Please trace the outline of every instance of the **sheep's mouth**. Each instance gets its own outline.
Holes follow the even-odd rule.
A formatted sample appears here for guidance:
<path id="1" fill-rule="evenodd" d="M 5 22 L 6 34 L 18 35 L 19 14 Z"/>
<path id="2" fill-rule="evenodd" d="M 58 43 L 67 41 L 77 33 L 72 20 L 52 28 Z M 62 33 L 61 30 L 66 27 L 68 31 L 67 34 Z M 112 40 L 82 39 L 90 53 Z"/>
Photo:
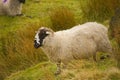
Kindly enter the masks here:
<path id="1" fill-rule="evenodd" d="M 38 44 L 35 40 L 34 42 L 34 46 L 36 49 L 42 46 L 42 44 Z"/>
<path id="2" fill-rule="evenodd" d="M 34 46 L 36 49 L 42 46 L 42 45 L 35 43 Z"/>

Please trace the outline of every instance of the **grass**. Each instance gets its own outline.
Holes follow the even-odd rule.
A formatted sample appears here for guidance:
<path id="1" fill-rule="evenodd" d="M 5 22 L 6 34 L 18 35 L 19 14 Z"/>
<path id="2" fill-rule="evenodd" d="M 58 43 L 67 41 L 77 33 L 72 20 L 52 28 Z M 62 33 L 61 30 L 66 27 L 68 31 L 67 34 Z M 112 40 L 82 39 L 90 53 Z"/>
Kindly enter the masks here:
<path id="1" fill-rule="evenodd" d="M 114 13 L 117 8 L 120 7 L 119 5 L 120 1 L 118 0 L 113 0 L 115 1 L 111 0 L 99 0 L 101 1 L 95 0 L 83 0 L 85 1 L 81 0 L 80 3 L 81 6 L 80 6 L 83 13 L 83 17 L 87 20 L 85 21 L 95 21 L 104 22 L 104 20 L 108 19 L 112 18 L 111 17 Z"/>
<path id="2" fill-rule="evenodd" d="M 97 63 L 96 63 L 91 60 L 80 60 L 78 61 L 73 61 L 70 63 L 68 65 L 66 69 L 63 69 L 61 74 L 57 76 L 54 75 L 54 73 L 56 70 L 56 65 L 51 63 L 52 62 L 45 62 L 38 64 L 35 66 L 30 68 L 23 71 L 18 72 L 14 74 L 13 74 L 4 80 L 118 80 L 120 79 L 119 75 L 120 77 L 120 72 L 118 68 L 117 68 L 113 66 L 117 64 L 110 64 L 114 62 L 114 60 L 109 60 L 109 61 L 107 60 L 101 61 Z M 101 66 L 104 66 L 104 68 L 102 67 L 101 69 Z M 108 64 L 105 64 L 106 63 Z"/>
<path id="3" fill-rule="evenodd" d="M 22 80 L 30 80 L 28 79 L 33 80 L 33 79 L 38 80 L 40 77 L 41 79 L 40 80 L 46 77 L 49 79 L 51 77 L 53 77 L 49 75 L 53 75 L 52 71 L 53 73 L 55 69 L 55 65 L 48 62 L 44 62 L 44 63 L 37 64 L 36 66 L 28 69 L 24 72 L 24 71 L 16 73 L 17 74 L 13 74 L 14 79 L 12 77 L 12 80 L 15 80 L 13 79 L 17 80 L 15 79 Z M 20 77 L 16 76 L 17 75 L 18 75 L 21 74 Z M 9 76 L 8 80 L 10 78 Z M 50 73 L 50 71 L 51 71 L 51 72 Z M 28 73 L 29 73 L 29 74 L 28 75 Z M 36 74 L 33 74 L 34 73 Z M 25 75 L 25 76 L 24 77 L 24 75 Z M 30 75 L 32 76 L 29 76 Z M 45 76 L 46 75 L 48 76 Z M 51 78 L 51 80 L 52 80 L 52 79 Z"/>
<path id="4" fill-rule="evenodd" d="M 115 61 L 104 61 L 97 64 L 92 63 L 88 61 L 80 61 L 76 62 L 76 61 L 70 64 L 70 69 L 63 70 L 63 74 L 62 74 L 58 76 L 54 76 L 54 71 L 56 70 L 56 66 L 53 64 L 49 62 L 42 62 L 48 60 L 46 56 L 42 51 L 41 49 L 36 50 L 33 46 L 33 43 L 35 32 L 38 28 L 42 26 L 51 27 L 55 27 L 57 26 L 53 26 L 53 22 L 55 22 L 58 18 L 61 22 L 64 18 L 61 13 L 62 18 L 61 19 L 55 16 L 54 14 L 54 18 L 55 18 L 52 22 L 51 17 L 51 13 L 56 13 L 53 11 L 61 8 L 64 7 L 63 13 L 69 13 L 71 14 L 66 14 L 69 16 L 64 20 L 68 20 L 71 19 L 73 23 L 74 24 L 68 24 L 72 22 L 67 23 L 67 26 L 64 22 L 66 21 L 63 21 L 63 25 L 67 28 L 71 27 L 75 25 L 83 23 L 89 21 L 99 21 L 98 18 L 101 18 L 102 14 L 101 16 L 97 16 L 95 17 L 90 15 L 86 17 L 84 12 L 82 9 L 83 9 L 83 5 L 86 5 L 86 1 L 72 0 L 64 1 L 66 0 L 27 0 L 26 4 L 24 5 L 23 6 L 23 13 L 28 16 L 27 17 L 23 16 L 14 17 L 6 16 L 0 16 L 0 80 L 2 80 L 7 76 L 12 75 L 6 79 L 9 80 L 57 80 L 65 80 L 70 79 L 77 80 L 81 79 L 82 80 L 86 79 L 91 80 L 109 80 L 109 79 L 113 80 L 117 78 L 118 79 L 119 74 L 119 70 L 114 66 L 116 66 Z M 102 19 L 103 23 L 103 24 L 108 25 L 108 20 Z M 55 30 L 61 30 L 61 26 L 60 29 L 59 28 Z M 31 66 L 34 66 L 28 69 L 27 68 Z M 108 72 L 106 70 L 110 71 L 110 73 L 106 73 Z M 88 9 L 84 6 L 85 8 L 84 10 Z M 103 76 L 107 74 L 107 77 Z M 81 4 L 80 2 L 82 2 L 82 6 Z M 40 64 L 37 63 L 41 62 L 40 63 Z M 67 18 L 70 17 L 69 19 Z M 117 74 L 118 76 L 115 75 Z"/>
<path id="5" fill-rule="evenodd" d="M 52 27 L 51 28 L 55 31 L 68 29 L 76 25 L 74 16 L 73 12 L 71 12 L 68 8 L 62 7 L 58 8 L 57 8 L 51 12 L 50 17 L 52 23 Z"/>

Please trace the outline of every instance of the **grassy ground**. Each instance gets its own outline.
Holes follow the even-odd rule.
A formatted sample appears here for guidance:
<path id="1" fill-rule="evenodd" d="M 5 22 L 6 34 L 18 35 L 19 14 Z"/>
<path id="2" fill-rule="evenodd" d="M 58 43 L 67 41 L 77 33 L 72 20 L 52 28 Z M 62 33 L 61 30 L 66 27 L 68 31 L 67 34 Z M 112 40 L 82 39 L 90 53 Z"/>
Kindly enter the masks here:
<path id="1" fill-rule="evenodd" d="M 69 64 L 69 68 L 64 70 L 62 74 L 58 76 L 54 76 L 54 71 L 56 70 L 56 66 L 53 64 L 49 62 L 44 62 L 48 59 L 40 49 L 36 50 L 33 46 L 33 43 L 35 32 L 39 27 L 43 26 L 52 27 L 52 23 L 50 19 L 50 14 L 56 9 L 64 7 L 67 8 L 74 14 L 76 26 L 78 24 L 80 24 L 90 20 L 83 18 L 83 14 L 80 5 L 80 1 L 78 0 L 30 0 L 26 0 L 26 4 L 24 5 L 23 6 L 23 13 L 28 17 L 22 16 L 13 17 L 7 16 L 0 16 L 0 80 L 2 80 L 7 76 L 12 75 L 5 80 L 119 80 L 120 71 L 116 68 L 116 61 L 112 60 L 106 60 L 101 62 L 95 63 L 88 61 L 73 61 L 75 62 Z M 103 20 L 103 24 L 108 25 L 108 20 Z M 27 69 L 25 69 L 31 66 L 32 66 L 34 67 Z M 42 63 L 38 64 L 40 62 L 44 63 Z M 32 65 L 37 65 L 35 66 Z M 24 71 L 19 71 L 22 70 Z"/>
<path id="2" fill-rule="evenodd" d="M 68 65 L 66 69 L 62 69 L 62 73 L 60 75 L 56 76 L 55 77 L 54 73 L 56 69 L 56 65 L 49 62 L 44 62 L 39 64 L 35 66 L 30 68 L 23 71 L 18 72 L 14 74 L 13 74 L 4 80 L 119 80 L 120 78 L 120 70 L 117 68 L 113 66 L 117 65 L 114 63 L 113 65 L 114 60 L 107 59 L 105 60 L 99 61 L 98 63 L 94 62 L 91 60 L 87 61 L 89 60 L 73 61 L 70 63 Z"/>

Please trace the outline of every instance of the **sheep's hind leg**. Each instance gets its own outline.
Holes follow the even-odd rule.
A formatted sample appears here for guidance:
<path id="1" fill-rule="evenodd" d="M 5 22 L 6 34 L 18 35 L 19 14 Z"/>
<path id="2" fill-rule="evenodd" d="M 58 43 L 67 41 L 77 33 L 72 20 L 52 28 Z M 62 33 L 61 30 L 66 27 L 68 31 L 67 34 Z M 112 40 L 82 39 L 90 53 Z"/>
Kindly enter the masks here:
<path id="1" fill-rule="evenodd" d="M 61 72 L 61 61 L 58 61 L 57 66 L 57 72 L 56 70 L 55 75 L 59 75 Z"/>
<path id="2" fill-rule="evenodd" d="M 22 14 L 16 14 L 16 16 L 23 16 L 25 14 L 20 13 Z"/>
<path id="3" fill-rule="evenodd" d="M 15 16 L 22 16 L 30 18 L 32 18 L 34 17 L 23 14 L 18 14 Z"/>
<path id="4" fill-rule="evenodd" d="M 96 55 L 96 53 L 94 53 L 93 56 L 94 61 L 97 62 Z"/>

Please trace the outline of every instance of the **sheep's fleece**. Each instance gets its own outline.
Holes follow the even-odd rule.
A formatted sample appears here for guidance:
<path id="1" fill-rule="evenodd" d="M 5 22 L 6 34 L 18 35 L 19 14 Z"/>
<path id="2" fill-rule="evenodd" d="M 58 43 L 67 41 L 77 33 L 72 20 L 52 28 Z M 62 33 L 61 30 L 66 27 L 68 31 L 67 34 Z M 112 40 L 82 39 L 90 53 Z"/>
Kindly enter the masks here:
<path id="1" fill-rule="evenodd" d="M 0 15 L 5 15 L 14 16 L 22 14 L 21 13 L 22 7 L 22 3 L 25 3 L 25 0 L 0 0 Z"/>
<path id="2" fill-rule="evenodd" d="M 35 40 L 36 40 L 41 37 L 37 34 L 39 34 L 41 30 L 46 30 L 46 34 L 47 34 L 43 40 L 44 41 L 41 43 L 39 43 L 43 45 L 41 47 L 46 54 L 49 58 L 52 61 L 57 63 L 59 61 L 66 63 L 71 60 L 76 59 L 88 58 L 93 56 L 97 54 L 95 53 L 99 51 L 102 52 L 106 52 L 111 53 L 112 49 L 110 42 L 107 35 L 108 31 L 106 27 L 101 24 L 94 22 L 87 22 L 87 23 L 80 25 L 78 25 L 70 29 L 65 30 L 61 31 L 53 32 L 51 29 L 43 27 L 39 29 L 36 35 Z"/>

